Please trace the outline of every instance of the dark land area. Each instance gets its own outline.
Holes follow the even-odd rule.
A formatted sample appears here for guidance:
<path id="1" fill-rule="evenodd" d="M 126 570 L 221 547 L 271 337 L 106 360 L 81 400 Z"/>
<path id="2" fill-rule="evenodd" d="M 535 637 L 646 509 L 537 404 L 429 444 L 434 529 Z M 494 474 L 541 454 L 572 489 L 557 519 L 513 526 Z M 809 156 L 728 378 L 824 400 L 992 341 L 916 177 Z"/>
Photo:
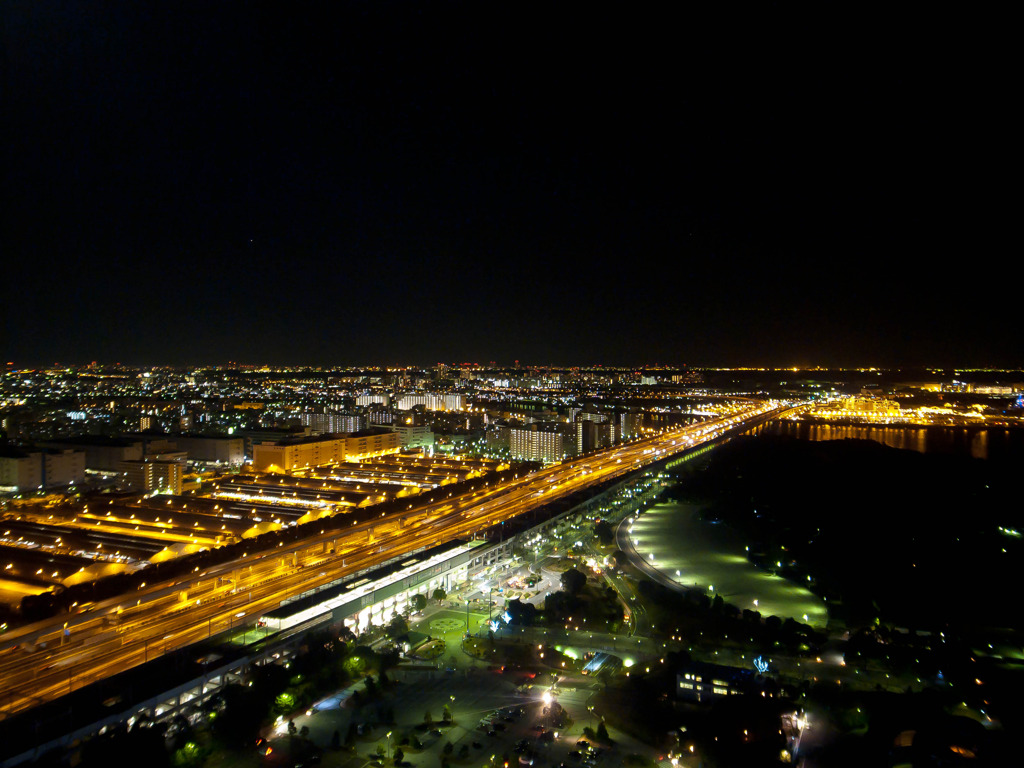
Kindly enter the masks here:
<path id="1" fill-rule="evenodd" d="M 673 496 L 706 504 L 705 519 L 733 526 L 750 541 L 749 558 L 771 570 L 811 585 L 829 598 L 830 611 L 853 624 L 878 620 L 906 628 L 927 629 L 982 627 L 1022 629 L 1024 622 L 1021 597 L 1013 591 L 1023 539 L 1011 533 L 1021 527 L 1016 492 L 1020 460 L 989 461 L 892 449 L 874 442 L 851 440 L 815 442 L 765 435 L 739 439 L 717 450 L 707 465 L 685 471 Z"/>

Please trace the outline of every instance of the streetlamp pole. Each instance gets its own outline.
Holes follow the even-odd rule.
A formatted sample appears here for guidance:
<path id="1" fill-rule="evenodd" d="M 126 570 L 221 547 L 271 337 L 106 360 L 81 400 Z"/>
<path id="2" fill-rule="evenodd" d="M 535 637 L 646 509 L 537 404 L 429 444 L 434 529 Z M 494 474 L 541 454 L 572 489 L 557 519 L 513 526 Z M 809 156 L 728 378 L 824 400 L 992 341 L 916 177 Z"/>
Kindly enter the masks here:
<path id="1" fill-rule="evenodd" d="M 466 626 L 467 624 L 466 631 L 467 635 L 471 634 L 470 633 L 470 617 L 469 612 L 470 602 L 467 597 L 466 603 L 467 619 Z"/>

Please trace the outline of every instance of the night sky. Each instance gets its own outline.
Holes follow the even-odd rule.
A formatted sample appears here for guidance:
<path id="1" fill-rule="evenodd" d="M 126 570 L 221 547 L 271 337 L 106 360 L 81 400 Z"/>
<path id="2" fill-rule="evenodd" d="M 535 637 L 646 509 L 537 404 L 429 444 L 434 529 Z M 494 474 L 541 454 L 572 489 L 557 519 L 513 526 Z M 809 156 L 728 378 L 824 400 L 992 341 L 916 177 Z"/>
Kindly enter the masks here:
<path id="1" fill-rule="evenodd" d="M 134 363 L 429 364 L 437 361 L 542 364 L 1019 365 L 1020 237 L 1007 226 L 1017 183 L 1007 149 L 1016 99 L 997 45 L 973 37 L 958 20 L 790 17 L 700 19 L 583 5 L 558 17 L 547 4 L 366 3 L 261 6 L 250 3 L 3 3 L 3 86 L 2 357 L 20 365 L 98 361 Z"/>

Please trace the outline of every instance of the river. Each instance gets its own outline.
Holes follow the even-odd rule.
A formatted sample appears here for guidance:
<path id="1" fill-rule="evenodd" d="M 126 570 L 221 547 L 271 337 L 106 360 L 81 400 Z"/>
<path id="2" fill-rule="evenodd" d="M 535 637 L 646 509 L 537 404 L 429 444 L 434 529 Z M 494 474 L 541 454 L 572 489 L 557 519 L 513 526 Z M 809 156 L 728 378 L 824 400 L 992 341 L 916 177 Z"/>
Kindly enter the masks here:
<path id="1" fill-rule="evenodd" d="M 1016 428 L 976 426 L 885 426 L 858 424 L 837 424 L 806 420 L 771 421 L 753 432 L 813 440 L 868 439 L 894 448 L 912 450 L 924 453 L 948 454 L 998 460 L 1024 458 L 1024 429 Z"/>

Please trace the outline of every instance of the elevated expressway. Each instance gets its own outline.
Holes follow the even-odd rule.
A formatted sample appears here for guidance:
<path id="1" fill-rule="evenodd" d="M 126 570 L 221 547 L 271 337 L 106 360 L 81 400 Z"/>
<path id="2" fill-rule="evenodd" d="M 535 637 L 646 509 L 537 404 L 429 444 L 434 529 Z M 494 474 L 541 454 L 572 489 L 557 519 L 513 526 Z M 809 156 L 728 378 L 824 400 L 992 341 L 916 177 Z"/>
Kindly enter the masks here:
<path id="1" fill-rule="evenodd" d="M 584 489 L 618 478 L 723 435 L 728 430 L 745 429 L 783 413 L 792 403 L 751 403 L 733 414 L 686 426 L 541 469 L 498 485 L 358 524 L 346 531 L 332 530 L 268 551 L 254 552 L 234 561 L 199 572 L 188 582 L 154 584 L 95 606 L 91 613 L 61 616 L 11 631 L 0 639 L 0 719 L 178 649 L 254 621 L 256 617 L 278 607 L 283 600 L 447 540 L 471 537 L 497 524 Z"/>

